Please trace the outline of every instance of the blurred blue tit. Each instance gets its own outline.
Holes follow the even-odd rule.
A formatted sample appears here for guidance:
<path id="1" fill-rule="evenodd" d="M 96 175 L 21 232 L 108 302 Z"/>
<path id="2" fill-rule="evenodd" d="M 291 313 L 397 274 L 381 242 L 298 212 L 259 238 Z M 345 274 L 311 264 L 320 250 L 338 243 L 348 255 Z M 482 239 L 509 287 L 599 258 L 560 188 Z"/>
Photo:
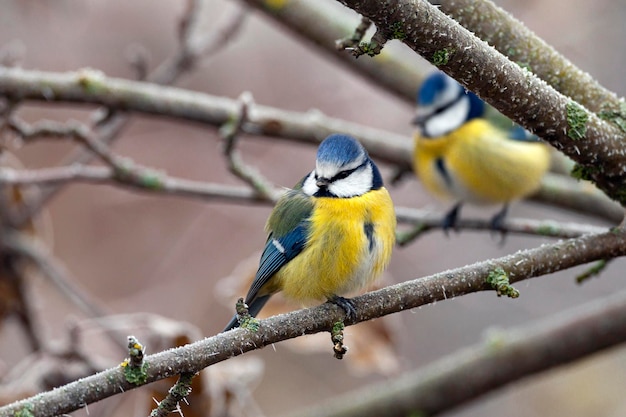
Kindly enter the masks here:
<path id="1" fill-rule="evenodd" d="M 357 140 L 349 136 L 334 134 L 326 138 L 319 146 L 314 170 L 302 179 L 294 189 L 289 190 L 279 199 L 266 224 L 268 235 L 258 270 L 245 299 L 250 315 L 256 316 L 272 295 L 280 291 L 289 299 L 304 302 L 327 299 L 343 308 L 350 319 L 355 313 L 351 300 L 342 297 L 366 286 L 379 276 L 389 263 L 395 239 L 396 218 L 392 201 L 377 167 Z M 239 326 L 236 315 L 223 331 Z"/>
<path id="2" fill-rule="evenodd" d="M 493 230 L 500 230 L 510 202 L 524 197 L 536 190 L 550 163 L 550 155 L 547 146 L 519 126 L 515 126 L 507 118 L 508 128 L 499 126 L 491 119 L 486 118 L 487 105 L 474 94 L 466 90 L 453 79 L 441 72 L 436 72 L 425 79 L 417 94 L 417 109 L 414 121 L 420 131 L 415 135 L 414 170 L 428 191 L 443 199 L 454 201 L 455 205 L 446 215 L 443 222 L 444 232 L 455 225 L 463 202 L 480 205 L 503 204 L 503 208 L 491 219 Z"/>

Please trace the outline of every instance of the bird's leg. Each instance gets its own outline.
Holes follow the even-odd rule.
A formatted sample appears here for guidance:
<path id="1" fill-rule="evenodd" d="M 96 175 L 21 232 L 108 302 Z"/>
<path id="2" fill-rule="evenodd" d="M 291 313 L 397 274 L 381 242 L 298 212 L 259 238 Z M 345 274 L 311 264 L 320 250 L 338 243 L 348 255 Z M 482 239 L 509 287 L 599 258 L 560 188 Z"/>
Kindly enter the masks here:
<path id="1" fill-rule="evenodd" d="M 463 203 L 459 202 L 453 206 L 445 215 L 442 221 L 442 228 L 445 235 L 447 236 L 450 229 L 457 231 L 457 223 L 461 207 Z"/>
<path id="2" fill-rule="evenodd" d="M 504 221 L 508 212 L 508 204 L 504 204 L 501 210 L 496 213 L 490 220 L 490 227 L 492 232 L 499 232 L 501 237 L 500 244 L 503 245 L 505 240 L 506 235 L 506 231 L 504 227 Z"/>
<path id="3" fill-rule="evenodd" d="M 342 308 L 345 312 L 348 320 L 354 320 L 356 317 L 356 309 L 352 300 L 341 296 L 334 295 L 328 299 L 328 303 L 329 302 L 338 306 Z"/>

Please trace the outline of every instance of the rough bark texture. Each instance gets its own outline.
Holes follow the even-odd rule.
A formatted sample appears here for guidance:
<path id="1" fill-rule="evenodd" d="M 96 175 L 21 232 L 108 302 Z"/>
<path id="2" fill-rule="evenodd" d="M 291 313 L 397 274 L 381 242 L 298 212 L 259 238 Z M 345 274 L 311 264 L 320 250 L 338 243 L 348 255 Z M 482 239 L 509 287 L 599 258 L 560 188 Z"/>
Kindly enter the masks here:
<path id="1" fill-rule="evenodd" d="M 450 0 L 441 2 L 439 9 L 456 20 L 463 26 L 518 64 L 527 68 L 558 91 L 584 106 L 591 111 L 596 113 L 607 108 L 619 108 L 619 101 L 617 95 L 601 86 L 591 75 L 578 68 L 519 21 L 489 0 Z"/>
<path id="2" fill-rule="evenodd" d="M 259 329 L 255 332 L 239 329 L 224 333 L 184 346 L 144 357 L 145 375 L 128 377 L 122 365 L 71 383 L 57 389 L 0 408 L 0 417 L 9 417 L 26 410 L 29 416 L 50 417 L 71 412 L 86 405 L 154 381 L 185 373 L 194 373 L 220 361 L 287 339 L 330 330 L 336 322 L 344 320 L 344 312 L 338 307 L 328 303 L 317 307 L 298 311 L 260 321 Z M 487 261 L 384 288 L 353 299 L 357 312 L 355 320 L 345 320 L 347 325 L 410 309 L 437 301 L 446 300 L 464 294 L 492 289 L 485 281 L 490 273 L 500 267 L 512 283 L 529 278 L 547 274 L 597 260 L 626 255 L 626 232 L 620 228 L 601 234 L 584 236 L 520 252 L 501 258 Z M 605 348 L 608 344 L 601 342 L 598 349 Z M 130 382 L 141 380 L 140 384 Z"/>
<path id="3" fill-rule="evenodd" d="M 404 43 L 474 92 L 505 115 L 529 129 L 577 162 L 580 166 L 579 172 L 583 178 L 590 179 L 612 198 L 624 205 L 626 201 L 626 151 L 621 131 L 560 93 L 530 72 L 514 63 L 427 2 L 419 0 L 339 0 L 344 4 L 372 20 L 380 31 L 384 31 L 389 39 L 401 32 Z"/>
<path id="4" fill-rule="evenodd" d="M 442 359 L 426 367 L 383 384 L 379 384 L 334 398 L 331 402 L 307 410 L 292 417 L 379 417 L 404 417 L 408 415 L 429 416 L 444 412 L 484 394 L 503 387 L 524 377 L 574 361 L 598 351 L 626 341 L 626 293 L 622 292 L 610 298 L 591 302 L 571 312 L 564 312 L 547 322 L 523 326 L 511 331 L 492 333 L 483 343 L 464 349 L 458 353 Z"/>

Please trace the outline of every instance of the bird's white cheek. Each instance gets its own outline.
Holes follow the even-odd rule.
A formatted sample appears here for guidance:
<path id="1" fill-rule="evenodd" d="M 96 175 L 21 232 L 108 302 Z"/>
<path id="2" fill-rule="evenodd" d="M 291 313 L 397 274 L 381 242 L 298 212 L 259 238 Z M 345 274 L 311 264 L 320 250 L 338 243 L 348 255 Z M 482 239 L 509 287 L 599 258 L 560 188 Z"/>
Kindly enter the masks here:
<path id="1" fill-rule="evenodd" d="M 312 173 L 308 175 L 303 184 L 302 191 L 306 194 L 310 196 L 313 196 L 319 189 L 319 188 L 316 184 L 315 175 L 313 171 Z"/>
<path id="2" fill-rule="evenodd" d="M 469 98 L 463 97 L 444 111 L 441 112 L 434 115 L 427 120 L 424 125 L 424 135 L 431 137 L 437 137 L 442 136 L 458 128 L 466 121 L 470 108 Z"/>
<path id="3" fill-rule="evenodd" d="M 358 196 L 367 193 L 371 189 L 373 176 L 371 167 L 369 166 L 365 169 L 356 171 L 347 177 L 343 179 L 335 181 L 328 188 L 331 193 L 336 196 L 346 198 Z"/>

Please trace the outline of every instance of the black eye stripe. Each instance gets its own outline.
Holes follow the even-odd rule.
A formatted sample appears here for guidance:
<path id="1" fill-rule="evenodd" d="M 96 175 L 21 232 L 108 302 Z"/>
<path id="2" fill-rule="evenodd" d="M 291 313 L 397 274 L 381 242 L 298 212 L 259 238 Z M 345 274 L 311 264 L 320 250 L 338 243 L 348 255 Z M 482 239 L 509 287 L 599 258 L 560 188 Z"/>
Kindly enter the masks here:
<path id="1" fill-rule="evenodd" d="M 362 168 L 367 164 L 367 160 L 360 165 L 352 169 L 348 170 L 342 171 L 338 173 L 330 179 L 330 182 L 334 182 L 334 181 L 346 178 L 353 173 L 358 170 Z"/>
<path id="2" fill-rule="evenodd" d="M 451 107 L 466 95 L 466 93 L 465 89 L 461 89 L 459 93 L 456 98 L 452 101 L 448 103 L 446 103 L 434 109 L 427 117 L 427 119 L 442 113 Z"/>

